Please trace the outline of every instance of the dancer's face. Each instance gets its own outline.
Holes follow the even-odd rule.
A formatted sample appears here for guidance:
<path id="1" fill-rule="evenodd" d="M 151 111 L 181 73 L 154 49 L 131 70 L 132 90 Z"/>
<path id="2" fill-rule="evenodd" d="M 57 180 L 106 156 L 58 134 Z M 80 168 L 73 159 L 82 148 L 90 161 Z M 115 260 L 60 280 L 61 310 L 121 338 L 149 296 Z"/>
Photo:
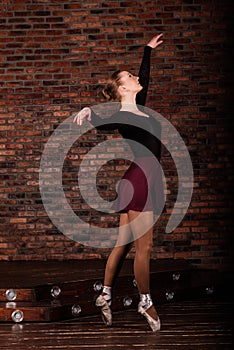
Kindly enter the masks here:
<path id="1" fill-rule="evenodd" d="M 139 82 L 139 77 L 135 76 L 130 73 L 126 71 L 122 71 L 119 75 L 120 79 L 120 86 L 125 89 L 125 93 L 127 92 L 132 93 L 136 93 L 142 90 L 142 87 Z"/>

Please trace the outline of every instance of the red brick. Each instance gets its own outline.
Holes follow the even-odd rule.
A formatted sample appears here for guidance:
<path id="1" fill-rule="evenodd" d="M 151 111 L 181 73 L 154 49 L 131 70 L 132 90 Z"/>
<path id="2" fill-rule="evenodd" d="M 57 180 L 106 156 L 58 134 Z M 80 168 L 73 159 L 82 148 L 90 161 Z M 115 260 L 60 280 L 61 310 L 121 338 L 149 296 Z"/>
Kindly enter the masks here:
<path id="1" fill-rule="evenodd" d="M 178 178 L 173 160 L 164 146 L 162 153 L 162 164 L 167 181 L 167 208 L 155 228 L 155 245 L 152 258 L 185 258 L 202 267 L 227 267 L 229 261 L 228 250 L 231 225 L 226 218 L 230 213 L 229 207 L 233 207 L 230 191 L 233 175 L 231 171 L 231 127 L 227 110 L 231 111 L 231 64 L 224 57 L 231 57 L 230 46 L 226 33 L 231 24 L 226 14 L 232 11 L 228 1 L 224 1 L 221 7 L 218 1 L 186 4 L 178 0 L 158 1 L 108 1 L 100 3 L 96 1 L 76 2 L 69 0 L 65 3 L 47 1 L 30 3 L 17 0 L 8 5 L 8 10 L 2 12 L 0 51 L 0 84 L 1 88 L 0 111 L 0 173 L 1 177 L 0 188 L 3 218 L 0 222 L 1 236 L 5 239 L 0 244 L 2 260 L 43 259 L 71 259 L 105 257 L 109 251 L 93 253 L 92 248 L 76 254 L 78 245 L 60 233 L 52 224 L 42 204 L 38 184 L 38 174 L 41 155 L 48 138 L 61 122 L 85 106 L 103 102 L 101 90 L 111 72 L 118 68 L 137 72 L 143 50 L 142 46 L 155 34 L 164 32 L 164 43 L 152 56 L 151 78 L 147 106 L 158 111 L 177 128 L 189 150 L 195 172 L 193 197 L 188 211 L 181 224 L 172 234 L 165 233 L 165 227 L 176 201 Z M 117 134 L 91 131 L 71 149 L 64 164 L 64 184 L 67 198 L 78 215 L 83 211 L 83 217 L 105 227 L 117 219 L 91 212 L 88 205 L 82 202 L 78 193 L 77 172 L 81 158 L 98 142 L 118 136 Z M 111 147 L 89 161 L 101 165 L 97 180 L 102 196 L 113 196 L 116 183 L 129 165 L 123 162 L 102 165 L 105 160 L 115 152 Z M 5 232 L 17 233 L 17 243 L 24 243 L 25 249 L 13 245 Z M 165 138 L 173 136 L 165 134 Z"/>

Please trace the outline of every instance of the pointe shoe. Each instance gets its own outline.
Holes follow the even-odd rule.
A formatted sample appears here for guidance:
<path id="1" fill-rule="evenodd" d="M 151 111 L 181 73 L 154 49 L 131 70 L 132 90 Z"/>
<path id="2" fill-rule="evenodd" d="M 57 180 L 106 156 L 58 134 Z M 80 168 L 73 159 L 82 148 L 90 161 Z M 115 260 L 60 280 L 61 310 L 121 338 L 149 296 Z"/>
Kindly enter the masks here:
<path id="1" fill-rule="evenodd" d="M 143 302 L 140 302 L 138 305 L 138 312 L 143 315 L 146 319 L 150 327 L 153 332 L 159 331 L 161 327 L 161 323 L 159 318 L 159 316 L 157 320 L 153 319 L 147 312 L 144 308 L 144 306 Z"/>
<path id="2" fill-rule="evenodd" d="M 100 310 L 102 319 L 106 326 L 111 326 L 112 324 L 112 313 L 110 307 L 108 303 L 103 296 L 104 295 L 99 295 L 99 296 L 96 300 L 96 305 Z"/>

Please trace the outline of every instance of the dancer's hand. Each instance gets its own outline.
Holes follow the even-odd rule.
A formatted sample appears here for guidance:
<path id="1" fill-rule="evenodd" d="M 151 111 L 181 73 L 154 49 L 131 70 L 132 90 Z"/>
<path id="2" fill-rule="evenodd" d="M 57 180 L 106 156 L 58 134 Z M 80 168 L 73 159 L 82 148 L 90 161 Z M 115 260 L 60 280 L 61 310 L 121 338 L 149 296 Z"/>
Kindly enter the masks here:
<path id="1" fill-rule="evenodd" d="M 81 111 L 76 114 L 73 121 L 77 123 L 77 125 L 81 126 L 86 118 L 87 120 L 91 121 L 91 109 L 88 107 L 86 107 L 81 110 Z"/>
<path id="2" fill-rule="evenodd" d="M 163 33 L 160 34 L 152 38 L 147 45 L 148 46 L 153 47 L 151 48 L 155 48 L 157 47 L 164 42 L 162 41 L 164 40 L 160 40 L 163 35 Z"/>

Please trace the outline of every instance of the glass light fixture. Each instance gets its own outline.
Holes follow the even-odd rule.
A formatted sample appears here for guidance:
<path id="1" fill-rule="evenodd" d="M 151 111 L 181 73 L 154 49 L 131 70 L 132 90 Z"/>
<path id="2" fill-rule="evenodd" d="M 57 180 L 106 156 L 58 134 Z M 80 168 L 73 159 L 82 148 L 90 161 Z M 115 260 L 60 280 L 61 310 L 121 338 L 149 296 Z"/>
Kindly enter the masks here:
<path id="1" fill-rule="evenodd" d="M 173 280 L 174 281 L 178 281 L 179 280 L 181 276 L 179 272 L 175 273 L 174 272 L 172 276 Z"/>
<path id="2" fill-rule="evenodd" d="M 82 310 L 81 309 L 80 305 L 74 304 L 72 307 L 72 314 L 74 317 L 79 316 Z"/>
<path id="3" fill-rule="evenodd" d="M 56 298 L 61 294 L 61 290 L 59 286 L 53 286 L 51 290 L 51 293 L 52 297 Z"/>
<path id="4" fill-rule="evenodd" d="M 9 309 L 10 308 L 14 308 L 15 310 L 17 303 L 15 302 L 6 302 L 5 306 L 7 306 L 5 307 Z"/>
<path id="5" fill-rule="evenodd" d="M 102 285 L 101 281 L 96 281 L 93 286 L 94 291 L 96 292 L 100 292 L 103 288 L 103 283 Z"/>
<path id="6" fill-rule="evenodd" d="M 137 282 L 134 278 L 133 280 L 133 286 L 136 287 L 137 287 Z"/>
<path id="7" fill-rule="evenodd" d="M 173 291 L 169 291 L 167 292 L 166 293 L 166 300 L 169 301 L 173 300 L 175 293 Z"/>
<path id="8" fill-rule="evenodd" d="M 214 287 L 212 286 L 208 287 L 205 289 L 207 295 L 212 295 L 214 292 Z"/>
<path id="9" fill-rule="evenodd" d="M 16 310 L 12 312 L 11 317 L 14 322 L 19 323 L 23 321 L 24 317 L 23 311 L 20 310 Z"/>
<path id="10" fill-rule="evenodd" d="M 123 303 L 124 307 L 130 307 L 132 303 L 133 302 L 131 297 L 126 296 L 125 298 L 124 296 Z"/>
<path id="11" fill-rule="evenodd" d="M 9 301 L 14 301 L 17 297 L 17 293 L 15 289 L 7 289 L 5 295 L 6 293 L 6 299 Z"/>

